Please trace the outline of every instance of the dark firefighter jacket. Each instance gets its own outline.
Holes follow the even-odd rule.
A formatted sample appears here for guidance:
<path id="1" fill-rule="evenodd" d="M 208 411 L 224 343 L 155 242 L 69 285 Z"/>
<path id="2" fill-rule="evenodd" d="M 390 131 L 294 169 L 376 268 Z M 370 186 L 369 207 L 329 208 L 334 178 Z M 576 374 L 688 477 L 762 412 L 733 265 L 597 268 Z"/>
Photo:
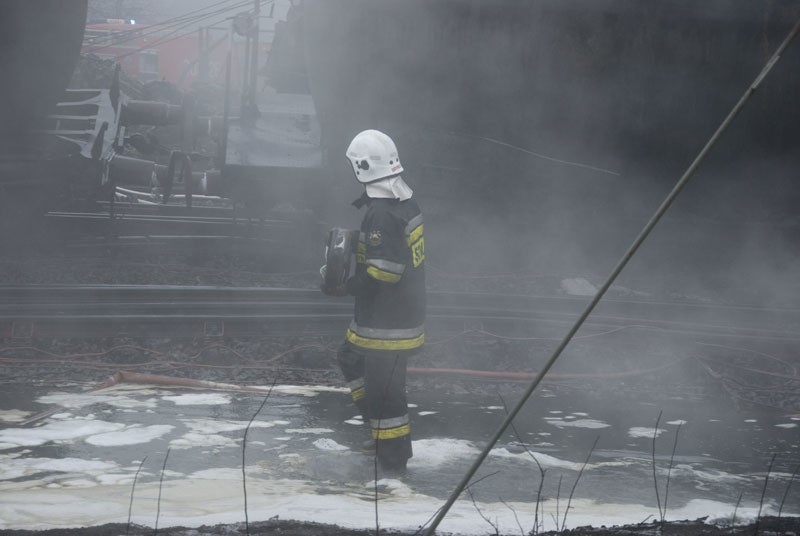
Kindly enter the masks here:
<path id="1" fill-rule="evenodd" d="M 423 217 L 415 200 L 373 199 L 364 196 L 353 204 L 358 207 L 366 205 L 367 211 L 361 223 L 356 257 L 357 263 L 355 273 L 347 282 L 347 292 L 355 297 L 355 313 L 346 335 L 347 342 L 357 350 L 366 351 L 416 353 L 424 344 L 425 292 Z"/>

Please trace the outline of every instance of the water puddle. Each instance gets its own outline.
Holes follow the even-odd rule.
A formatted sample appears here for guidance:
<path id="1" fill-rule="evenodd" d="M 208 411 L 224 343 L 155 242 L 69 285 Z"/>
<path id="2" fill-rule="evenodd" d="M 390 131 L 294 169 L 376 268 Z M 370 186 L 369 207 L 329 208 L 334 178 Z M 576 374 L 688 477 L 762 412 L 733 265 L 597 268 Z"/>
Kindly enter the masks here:
<path id="1" fill-rule="evenodd" d="M 0 493 L 0 527 L 37 529 L 126 522 L 129 514 L 134 522 L 152 526 L 159 515 L 159 526 L 241 522 L 246 485 L 249 520 L 279 517 L 365 528 L 374 526 L 375 466 L 355 449 L 369 434 L 341 389 L 277 387 L 255 419 L 251 420 L 265 398 L 260 394 L 189 391 L 125 385 L 90 394 L 77 384 L 57 387 L 8 386 L 0 397 Z M 735 508 L 740 522 L 756 517 L 770 459 L 776 455 L 765 497 L 764 513 L 800 514 L 800 486 L 795 485 L 783 501 L 792 472 L 800 461 L 799 418 L 764 412 L 743 412 L 724 402 L 671 400 L 665 408 L 646 402 L 598 400 L 587 394 L 547 391 L 535 395 L 488 457 L 473 483 L 443 524 L 442 531 L 483 534 L 488 529 L 481 515 L 495 519 L 508 530 L 516 530 L 518 517 L 529 530 L 537 516 L 549 531 L 567 512 L 567 526 L 634 523 L 658 517 L 658 505 L 667 502 L 667 519 L 731 519 Z M 400 480 L 377 475 L 382 528 L 415 529 L 432 517 L 506 415 L 501 400 L 471 395 L 443 396 L 433 392 L 410 393 L 414 453 L 407 475 Z M 47 408 L 51 413 L 34 425 L 20 426 L 20 420 Z M 658 497 L 653 475 L 653 436 Z M 241 445 L 248 424 L 246 448 Z"/>

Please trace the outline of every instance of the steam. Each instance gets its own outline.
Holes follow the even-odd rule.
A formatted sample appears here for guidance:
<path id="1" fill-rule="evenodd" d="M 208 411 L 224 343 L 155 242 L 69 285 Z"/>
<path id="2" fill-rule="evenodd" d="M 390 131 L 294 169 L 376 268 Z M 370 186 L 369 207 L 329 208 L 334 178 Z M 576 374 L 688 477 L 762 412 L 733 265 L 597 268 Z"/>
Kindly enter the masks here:
<path id="1" fill-rule="evenodd" d="M 325 27 L 329 15 L 344 8 L 339 2 L 305 2 L 309 72 L 333 156 L 340 153 L 350 134 L 362 128 L 380 128 L 394 137 L 407 165 L 406 177 L 425 209 L 431 262 L 460 273 L 557 273 L 595 277 L 605 275 L 780 41 L 798 10 L 797 6 L 774 7 L 722 0 L 713 3 L 647 6 L 634 2 L 539 2 L 522 7 L 461 3 L 369 3 L 350 11 L 341 26 Z M 791 146 L 800 136 L 796 122 L 787 121 L 787 111 L 800 112 L 784 91 L 797 83 L 798 51 L 788 52 L 764 90 L 738 120 L 623 278 L 621 283 L 659 297 L 688 298 L 767 305 L 796 302 L 797 205 L 800 189 L 790 179 L 798 163 Z"/>

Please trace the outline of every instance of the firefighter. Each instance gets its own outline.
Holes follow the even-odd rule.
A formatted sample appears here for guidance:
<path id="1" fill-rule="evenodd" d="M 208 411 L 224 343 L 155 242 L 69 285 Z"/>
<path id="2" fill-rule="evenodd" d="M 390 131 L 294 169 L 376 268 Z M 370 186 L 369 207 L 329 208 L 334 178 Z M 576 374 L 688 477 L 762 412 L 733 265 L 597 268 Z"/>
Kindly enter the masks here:
<path id="1" fill-rule="evenodd" d="M 388 472 L 403 472 L 412 450 L 406 392 L 406 374 L 408 357 L 420 351 L 424 343 L 425 293 L 423 219 L 419 206 L 412 198 L 413 192 L 400 176 L 403 171 L 395 144 L 389 136 L 377 130 L 365 130 L 354 137 L 346 152 L 356 178 L 365 188 L 363 195 L 352 204 L 357 208 L 367 207 L 358 235 L 355 272 L 344 284 L 334 288 L 322 287 L 326 294 L 339 296 L 350 295 L 355 297 L 354 316 L 337 357 L 354 402 L 371 428 L 373 441 L 368 442 L 373 448 L 382 468 Z"/>

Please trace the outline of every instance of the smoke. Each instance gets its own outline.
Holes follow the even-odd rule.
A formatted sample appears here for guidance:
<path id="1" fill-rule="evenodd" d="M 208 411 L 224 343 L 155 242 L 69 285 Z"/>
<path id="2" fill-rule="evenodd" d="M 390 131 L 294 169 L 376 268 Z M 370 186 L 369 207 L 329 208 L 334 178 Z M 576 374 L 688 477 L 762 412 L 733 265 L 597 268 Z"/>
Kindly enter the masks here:
<path id="1" fill-rule="evenodd" d="M 435 2 L 306 2 L 307 52 L 311 85 L 335 162 L 354 133 L 364 128 L 382 128 L 397 140 L 409 181 L 427 213 L 430 262 L 467 273 L 516 271 L 606 274 L 778 45 L 800 10 L 800 2 L 765 5 L 733 0 L 702 3 L 678 1 L 646 6 L 638 2 L 561 2 L 513 3 Z M 797 188 L 791 154 L 800 136 L 800 108 L 787 92 L 798 87 L 800 56 L 795 45 L 722 140 L 626 276 L 655 295 L 704 294 L 711 299 L 772 301 L 793 275 L 788 271 L 795 240 Z M 736 293 L 743 278 L 760 292 Z M 761 239 L 765 224 L 772 229 L 769 242 Z M 338 13 L 336 25 L 327 23 Z"/>

